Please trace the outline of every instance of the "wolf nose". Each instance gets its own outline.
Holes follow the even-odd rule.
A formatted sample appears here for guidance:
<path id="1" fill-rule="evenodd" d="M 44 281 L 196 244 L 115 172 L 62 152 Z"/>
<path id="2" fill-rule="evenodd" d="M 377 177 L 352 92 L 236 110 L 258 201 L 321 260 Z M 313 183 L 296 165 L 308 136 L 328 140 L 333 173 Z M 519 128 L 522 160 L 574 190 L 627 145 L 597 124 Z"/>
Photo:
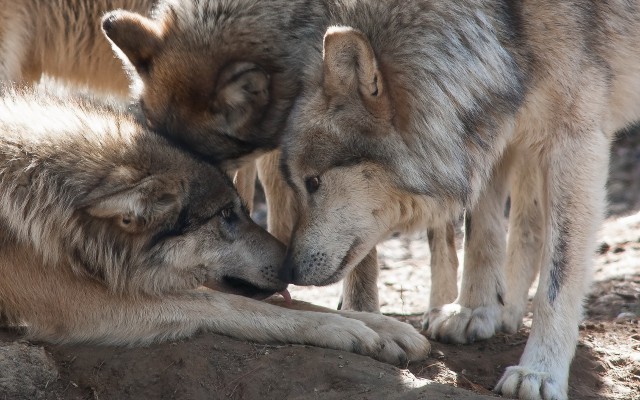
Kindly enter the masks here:
<path id="1" fill-rule="evenodd" d="M 286 283 L 294 283 L 296 278 L 296 273 L 297 267 L 290 254 L 287 254 L 282 266 L 278 273 L 278 278 L 282 281 Z"/>

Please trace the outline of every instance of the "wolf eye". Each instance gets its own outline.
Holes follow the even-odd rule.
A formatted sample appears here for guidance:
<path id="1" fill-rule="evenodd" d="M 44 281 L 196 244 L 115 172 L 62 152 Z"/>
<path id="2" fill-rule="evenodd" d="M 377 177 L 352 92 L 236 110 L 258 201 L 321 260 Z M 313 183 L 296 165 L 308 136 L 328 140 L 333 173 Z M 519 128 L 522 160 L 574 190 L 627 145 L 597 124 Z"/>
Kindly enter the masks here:
<path id="1" fill-rule="evenodd" d="M 306 190 L 311 194 L 315 193 L 318 189 L 320 185 L 320 180 L 318 176 L 312 176 L 314 177 L 307 178 L 305 181 Z"/>

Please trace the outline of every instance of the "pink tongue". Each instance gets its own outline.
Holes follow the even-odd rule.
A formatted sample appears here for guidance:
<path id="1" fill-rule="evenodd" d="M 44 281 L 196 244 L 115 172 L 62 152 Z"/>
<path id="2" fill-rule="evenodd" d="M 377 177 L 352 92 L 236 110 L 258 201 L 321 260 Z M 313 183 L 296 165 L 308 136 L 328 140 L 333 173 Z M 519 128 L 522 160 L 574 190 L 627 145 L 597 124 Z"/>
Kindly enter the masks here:
<path id="1" fill-rule="evenodd" d="M 288 290 L 286 289 L 285 289 L 282 291 L 277 293 L 279 294 L 284 298 L 285 302 L 287 305 L 291 305 L 292 303 L 292 299 L 290 294 Z"/>

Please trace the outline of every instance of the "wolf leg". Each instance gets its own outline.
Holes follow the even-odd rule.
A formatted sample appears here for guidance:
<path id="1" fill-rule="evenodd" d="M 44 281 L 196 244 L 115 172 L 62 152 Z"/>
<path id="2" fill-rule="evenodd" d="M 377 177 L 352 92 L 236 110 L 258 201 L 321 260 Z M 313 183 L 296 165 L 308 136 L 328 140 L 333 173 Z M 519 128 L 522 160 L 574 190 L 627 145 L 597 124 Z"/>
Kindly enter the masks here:
<path id="1" fill-rule="evenodd" d="M 379 268 L 377 258 L 377 252 L 375 248 L 345 277 L 343 284 L 343 291 L 339 308 L 343 310 L 348 310 L 374 312 L 379 312 L 379 300 L 377 283 L 378 279 Z"/>
<path id="2" fill-rule="evenodd" d="M 430 262 L 431 266 L 431 280 L 430 309 L 448 304 L 455 300 L 458 295 L 457 278 L 458 261 L 455 240 L 455 226 L 453 222 L 449 222 L 446 226 L 434 228 L 428 231 L 428 235 L 431 258 Z"/>
<path id="3" fill-rule="evenodd" d="M 12 4 L 10 2 L 5 4 L 2 11 L 0 11 L 0 84 L 8 82 L 22 83 L 25 78 L 23 74 L 23 69 L 31 41 L 30 35 L 31 30 L 28 12 L 22 4 Z"/>
<path id="4" fill-rule="evenodd" d="M 430 338 L 441 340 L 445 342 L 465 343 L 493 336 L 499 327 L 505 292 L 504 281 L 505 238 L 504 209 L 507 192 L 507 180 L 511 159 L 510 155 L 505 155 L 501 163 L 496 166 L 492 178 L 483 192 L 473 210 L 467 210 L 465 214 L 465 245 L 464 266 L 460 292 L 455 302 L 431 310 L 423 325 L 427 328 L 427 333 Z"/>
<path id="5" fill-rule="evenodd" d="M 521 327 L 523 318 L 528 302 L 528 291 L 539 270 L 542 250 L 543 218 L 541 201 L 542 189 L 540 167 L 535 159 L 524 151 L 519 153 L 514 161 L 514 171 L 511 181 L 511 205 L 509 219 L 509 230 L 507 248 L 506 279 L 506 290 L 502 315 L 502 330 L 509 333 L 515 333 Z"/>
<path id="6" fill-rule="evenodd" d="M 457 279 L 458 261 L 455 242 L 455 224 L 452 222 L 443 227 L 430 228 L 428 231 L 428 237 L 430 252 L 431 285 L 429 309 L 424 315 L 422 325 L 424 330 L 428 329 L 430 315 L 432 310 L 436 309 L 452 302 L 457 298 L 458 294 Z"/>
<path id="7" fill-rule="evenodd" d="M 187 337 L 204 330 L 237 338 L 262 343 L 286 343 L 311 345 L 359 353 L 387 362 L 397 364 L 426 357 L 429 351 L 429 342 L 409 325 L 381 315 L 358 313 L 346 313 L 342 314 L 291 310 L 251 299 L 208 290 L 195 290 L 162 297 L 141 297 L 131 298 L 114 296 L 103 289 L 83 287 L 82 295 L 75 298 L 67 290 L 64 310 L 57 310 L 64 318 L 44 324 L 36 322 L 32 327 L 32 337 L 58 342 L 87 342 L 123 345 L 136 345 Z M 64 304 L 53 301 L 51 305 Z"/>
<path id="8" fill-rule="evenodd" d="M 569 367 L 574 354 L 578 335 L 578 326 L 582 311 L 582 304 L 589 281 L 589 271 L 595 249 L 595 241 L 597 230 L 601 222 L 605 199 L 605 188 L 608 166 L 608 140 L 602 132 L 585 129 L 579 135 L 562 131 L 554 138 L 553 149 L 541 161 L 545 191 L 543 197 L 544 221 L 544 241 L 539 286 L 534 301 L 534 319 L 528 341 L 518 366 L 508 367 L 495 389 L 499 393 L 524 399 L 567 399 L 567 392 Z"/>
<path id="9" fill-rule="evenodd" d="M 431 267 L 432 289 L 430 299 L 430 308 L 443 305 L 454 300 L 457 295 L 457 274 L 458 262 L 455 244 L 455 228 L 453 222 L 444 226 L 435 228 L 429 230 L 429 243 L 431 254 Z M 377 253 L 374 248 L 363 260 L 345 279 L 343 283 L 343 292 L 339 309 L 374 312 L 379 312 L 379 301 L 377 284 L 379 269 L 377 261 Z"/>

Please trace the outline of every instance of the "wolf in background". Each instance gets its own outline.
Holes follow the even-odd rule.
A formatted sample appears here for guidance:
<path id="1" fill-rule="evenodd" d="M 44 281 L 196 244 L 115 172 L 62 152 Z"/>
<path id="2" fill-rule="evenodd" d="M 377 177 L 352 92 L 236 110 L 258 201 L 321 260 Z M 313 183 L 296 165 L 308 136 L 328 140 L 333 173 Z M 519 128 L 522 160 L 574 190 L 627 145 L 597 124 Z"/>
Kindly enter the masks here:
<path id="1" fill-rule="evenodd" d="M 100 16 L 108 11 L 119 8 L 126 8 L 148 16 L 156 1 L 152 0 L 57 0 L 49 1 L 27 0 L 0 0 L 0 82 L 12 82 L 16 84 L 31 84 L 39 81 L 43 74 L 60 81 L 125 98 L 129 96 L 130 81 L 123 70 L 122 65 L 114 55 L 108 42 L 104 40 L 100 30 Z"/>
<path id="2" fill-rule="evenodd" d="M 275 274 L 285 254 L 285 247 L 250 219 L 231 183 L 221 171 L 177 149 L 141 125 L 139 116 L 88 99 L 6 89 L 0 98 L 0 273 L 0 313 L 15 323 L 26 323 L 29 337 L 54 342 L 83 342 L 132 345 L 186 337 L 201 329 L 255 342 L 300 343 L 356 352 L 395 364 L 426 357 L 430 349 L 427 340 L 409 325 L 381 315 L 354 312 L 326 313 L 285 309 L 246 297 L 263 298 L 287 287 Z"/>

